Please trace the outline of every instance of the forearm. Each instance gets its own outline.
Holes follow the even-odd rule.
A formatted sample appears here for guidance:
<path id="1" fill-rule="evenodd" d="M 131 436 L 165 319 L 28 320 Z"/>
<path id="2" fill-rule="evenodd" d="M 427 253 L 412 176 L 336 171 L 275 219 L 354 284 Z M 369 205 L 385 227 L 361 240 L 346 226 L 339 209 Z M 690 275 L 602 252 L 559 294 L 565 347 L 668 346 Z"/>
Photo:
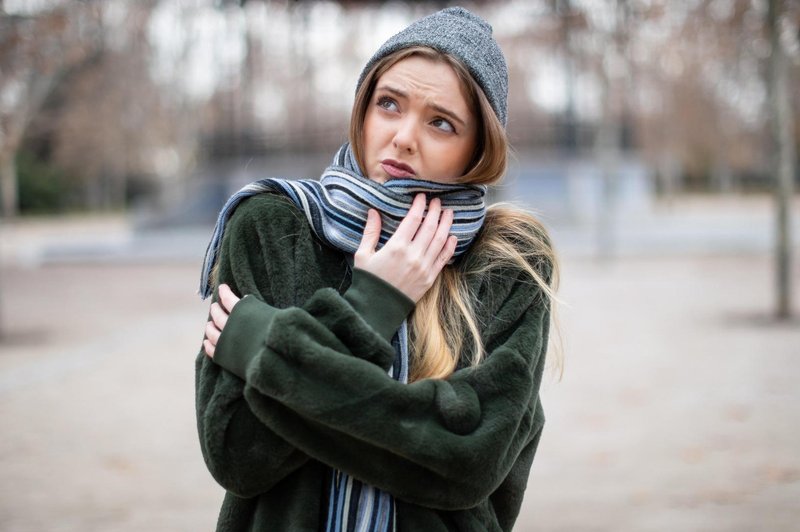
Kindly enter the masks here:
<path id="1" fill-rule="evenodd" d="M 244 380 L 248 366 L 259 351 L 269 335 L 280 336 L 280 324 L 273 330 L 276 318 L 283 323 L 296 321 L 291 316 L 296 315 L 299 320 L 307 319 L 323 338 L 319 338 L 320 345 L 328 347 L 339 352 L 354 350 L 363 358 L 387 369 L 393 360 L 393 352 L 389 344 L 392 337 L 414 305 L 407 297 L 377 277 L 367 272 L 355 269 L 350 287 L 341 296 L 332 289 L 321 289 L 325 296 L 309 298 L 303 309 L 297 307 L 279 309 L 252 296 L 246 296 L 236 304 L 221 337 L 214 358 L 215 362 Z M 299 334 L 308 333 L 292 324 L 289 329 Z M 292 343 L 293 339 L 288 337 L 287 342 Z"/>
<path id="2" fill-rule="evenodd" d="M 312 458 L 343 471 L 402 500 L 425 507 L 451 511 L 472 508 L 493 493 L 515 469 L 524 468 L 524 464 L 518 463 L 518 449 L 531 444 L 544 426 L 532 417 L 520 423 L 513 435 L 502 429 L 495 434 L 496 440 L 490 442 L 478 435 L 466 435 L 465 439 L 484 439 L 483 443 L 474 441 L 453 445 L 453 440 L 437 442 L 423 432 L 399 434 L 392 430 L 376 434 L 374 439 L 364 440 L 331 427 L 331 423 L 327 424 L 305 418 L 283 404 L 249 389 L 247 393 L 248 400 L 261 421 Z M 415 448 L 406 444 L 416 440 L 420 442 Z M 429 452 L 422 452 L 421 447 L 427 447 Z M 399 427 L 408 422 L 399 421 Z"/>

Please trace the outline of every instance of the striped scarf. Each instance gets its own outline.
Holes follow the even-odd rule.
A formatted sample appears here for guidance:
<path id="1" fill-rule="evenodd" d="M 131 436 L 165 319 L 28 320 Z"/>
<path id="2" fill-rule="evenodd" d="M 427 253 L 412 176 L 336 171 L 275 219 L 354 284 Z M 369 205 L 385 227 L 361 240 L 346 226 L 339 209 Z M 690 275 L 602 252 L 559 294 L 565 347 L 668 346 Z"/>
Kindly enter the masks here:
<path id="1" fill-rule="evenodd" d="M 454 257 L 464 254 L 484 222 L 486 186 L 439 183 L 416 179 L 392 179 L 382 184 L 362 176 L 350 146 L 346 143 L 337 152 L 332 163 L 318 180 L 301 180 L 263 179 L 247 185 L 230 197 L 220 212 L 203 264 L 199 293 L 204 300 L 214 291 L 210 280 L 212 268 L 217 260 L 225 226 L 238 204 L 248 197 L 266 192 L 284 194 L 304 212 L 317 238 L 351 256 L 358 249 L 365 227 L 368 209 L 372 208 L 380 212 L 382 224 L 378 249 L 386 243 L 409 210 L 416 194 L 424 192 L 428 200 L 439 197 L 443 207 L 454 211 L 454 220 L 449 232 L 458 239 Z M 395 530 L 395 507 L 392 495 L 357 480 L 344 472 L 333 469 L 328 491 L 326 532 L 386 532 Z M 388 372 L 395 380 L 406 383 L 408 379 L 408 322 L 404 320 L 391 342 L 397 354 L 393 365 Z"/>

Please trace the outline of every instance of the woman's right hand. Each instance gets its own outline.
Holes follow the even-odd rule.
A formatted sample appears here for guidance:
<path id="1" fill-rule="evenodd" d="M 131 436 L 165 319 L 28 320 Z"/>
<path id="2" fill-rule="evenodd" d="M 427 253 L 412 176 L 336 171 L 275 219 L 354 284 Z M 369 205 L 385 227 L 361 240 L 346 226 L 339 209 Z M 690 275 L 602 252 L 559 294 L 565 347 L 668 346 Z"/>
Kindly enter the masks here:
<path id="1" fill-rule="evenodd" d="M 455 251 L 458 238 L 448 234 L 453 221 L 453 211 L 449 209 L 442 211 L 440 200 L 436 197 L 429 202 L 427 215 L 424 215 L 425 207 L 425 195 L 420 193 L 415 198 L 409 211 L 398 227 L 395 233 L 379 251 L 375 251 L 381 231 L 381 220 L 378 212 L 370 209 L 360 245 L 354 256 L 354 265 L 375 275 L 392 285 L 416 303 L 432 285 Z"/>

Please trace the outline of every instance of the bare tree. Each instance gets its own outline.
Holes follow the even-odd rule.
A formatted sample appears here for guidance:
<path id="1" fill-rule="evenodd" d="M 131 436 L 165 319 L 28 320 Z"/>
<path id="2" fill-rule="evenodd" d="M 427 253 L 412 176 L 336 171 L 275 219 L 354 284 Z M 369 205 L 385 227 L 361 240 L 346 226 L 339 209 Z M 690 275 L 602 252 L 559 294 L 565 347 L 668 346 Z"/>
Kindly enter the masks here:
<path id="1" fill-rule="evenodd" d="M 795 145 L 792 127 L 792 118 L 789 94 L 789 81 L 787 59 L 781 42 L 779 25 L 783 7 L 781 0 L 770 0 L 767 16 L 767 26 L 769 34 L 771 51 L 767 81 L 773 149 L 771 169 L 775 182 L 776 220 L 776 240 L 775 259 L 777 296 L 776 315 L 778 319 L 787 319 L 792 315 L 791 302 L 792 287 L 791 274 L 792 269 L 790 203 L 792 198 L 795 169 Z"/>
<path id="2" fill-rule="evenodd" d="M 101 47 L 99 10 L 93 3 L 72 2 L 43 13 L 29 16 L 13 16 L 5 15 L 0 18 L 0 71 L 3 75 L 0 79 L 0 192 L 2 196 L 2 216 L 8 220 L 17 214 L 18 199 L 15 157 L 29 125 L 61 78 L 70 69 L 89 60 Z"/>
<path id="3" fill-rule="evenodd" d="M 148 75 L 149 48 L 146 33 L 154 2 L 138 2 L 127 7 L 121 23 L 107 28 L 107 34 L 114 34 L 115 46 L 104 45 L 92 61 L 74 70 L 57 91 L 59 103 L 53 110 L 41 114 L 34 124 L 37 133 L 51 139 L 51 161 L 82 186 L 84 202 L 93 210 L 125 207 L 128 176 L 148 174 L 151 170 L 152 155 L 160 146 L 169 145 L 159 91 Z"/>

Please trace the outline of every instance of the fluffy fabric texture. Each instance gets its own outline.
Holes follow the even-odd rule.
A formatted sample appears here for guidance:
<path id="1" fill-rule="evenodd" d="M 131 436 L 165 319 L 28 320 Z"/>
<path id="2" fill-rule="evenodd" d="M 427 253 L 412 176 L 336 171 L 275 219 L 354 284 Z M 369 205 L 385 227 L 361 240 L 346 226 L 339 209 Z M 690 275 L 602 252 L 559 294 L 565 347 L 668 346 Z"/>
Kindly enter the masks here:
<path id="1" fill-rule="evenodd" d="M 464 363 L 446 380 L 427 379 L 404 386 L 386 375 L 396 354 L 389 341 L 370 324 L 402 303 L 387 287 L 368 282 L 370 306 L 354 306 L 351 292 L 359 282 L 360 270 L 351 271 L 344 253 L 319 243 L 302 212 L 283 196 L 263 194 L 244 201 L 233 215 L 221 248 L 219 278 L 240 294 L 249 294 L 233 310 L 213 360 L 200 351 L 196 363 L 196 400 L 199 437 L 204 459 L 213 476 L 227 491 L 216 529 L 223 532 L 282 530 L 317 532 L 325 527 L 331 467 L 391 494 L 395 498 L 397 530 L 402 532 L 511 530 L 518 514 L 545 418 L 538 397 L 546 350 L 549 313 L 546 297 L 520 271 L 489 266 L 486 272 L 466 279 L 476 298 L 476 313 L 487 358 L 475 368 Z M 470 254 L 462 259 L 481 267 L 480 257 Z"/>
<path id="2" fill-rule="evenodd" d="M 398 50 L 415 46 L 426 46 L 450 55 L 459 60 L 467 69 L 482 89 L 503 126 L 507 124 L 508 71 L 503 53 L 492 35 L 492 27 L 483 19 L 461 7 L 450 7 L 418 20 L 386 41 L 369 60 L 359 78 L 356 90 L 360 87 L 370 69 L 382 58 Z"/>
<path id="3" fill-rule="evenodd" d="M 201 276 L 200 293 L 204 299 L 212 293 L 211 272 L 216 262 L 226 223 L 240 203 L 249 197 L 266 192 L 283 193 L 303 211 L 316 234 L 321 240 L 346 253 L 353 254 L 358 249 L 366 222 L 368 209 L 373 208 L 384 216 L 378 248 L 387 242 L 409 210 L 416 194 L 423 192 L 429 197 L 439 197 L 443 208 L 453 209 L 454 215 L 451 231 L 458 239 L 454 257 L 466 251 L 480 228 L 485 216 L 485 186 L 448 184 L 412 179 L 393 179 L 382 185 L 363 176 L 347 142 L 335 154 L 332 166 L 326 169 L 319 181 L 310 180 L 290 181 L 278 179 L 264 179 L 245 186 L 228 200 L 221 211 L 206 253 Z M 394 503 L 391 495 L 336 471 L 331 482 L 327 532 L 387 532 L 394 529 Z M 407 324 L 404 319 L 393 342 L 397 355 L 389 373 L 395 380 L 406 384 L 408 376 L 408 341 Z"/>
<path id="4" fill-rule="evenodd" d="M 409 210 L 415 196 L 425 192 L 427 199 L 439 198 L 443 208 L 452 209 L 455 216 L 449 233 L 458 238 L 454 258 L 464 254 L 484 222 L 486 186 L 480 185 L 438 183 L 420 179 L 392 179 L 382 184 L 363 176 L 349 143 L 345 143 L 336 153 L 331 164 L 318 180 L 287 180 L 271 178 L 250 183 L 231 196 L 221 210 L 205 256 L 201 277 L 199 292 L 204 300 L 212 291 L 210 275 L 217 258 L 226 223 L 238 205 L 247 197 L 266 192 L 282 193 L 303 210 L 313 230 L 320 239 L 346 253 L 353 254 L 358 248 L 366 223 L 368 209 L 373 208 L 381 214 L 382 224 L 378 246 L 379 250 L 393 234 Z"/>

